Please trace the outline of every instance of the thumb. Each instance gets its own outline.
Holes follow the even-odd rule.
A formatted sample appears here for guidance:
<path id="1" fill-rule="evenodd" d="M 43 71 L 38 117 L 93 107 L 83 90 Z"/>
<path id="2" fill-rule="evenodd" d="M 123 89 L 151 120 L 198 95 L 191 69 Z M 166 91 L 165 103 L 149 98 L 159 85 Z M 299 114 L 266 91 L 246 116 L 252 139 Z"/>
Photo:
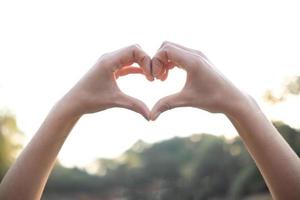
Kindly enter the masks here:
<path id="1" fill-rule="evenodd" d="M 160 114 L 168 110 L 178 107 L 182 107 L 187 106 L 184 96 L 182 92 L 180 92 L 175 94 L 167 96 L 161 99 L 156 103 L 152 109 L 150 116 L 150 119 L 154 121 L 155 120 L 157 119 Z"/>
<path id="2" fill-rule="evenodd" d="M 151 119 L 150 118 L 150 111 L 148 107 L 140 100 L 125 94 L 122 91 L 117 98 L 117 101 L 115 105 L 116 107 L 125 108 L 131 110 L 140 114 L 147 120 Z"/>

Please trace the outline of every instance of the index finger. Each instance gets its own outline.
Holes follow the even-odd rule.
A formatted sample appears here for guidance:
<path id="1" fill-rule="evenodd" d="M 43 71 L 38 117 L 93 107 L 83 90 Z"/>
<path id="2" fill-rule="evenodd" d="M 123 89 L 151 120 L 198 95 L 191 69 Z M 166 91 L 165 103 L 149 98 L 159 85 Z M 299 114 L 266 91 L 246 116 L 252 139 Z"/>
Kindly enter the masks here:
<path id="1" fill-rule="evenodd" d="M 125 76 L 129 74 L 143 74 L 143 70 L 141 68 L 132 66 L 128 66 L 124 67 L 116 71 L 115 74 L 116 79 L 121 76 Z"/>
<path id="2" fill-rule="evenodd" d="M 198 60 L 196 55 L 189 52 L 185 50 L 171 44 L 167 44 L 158 50 L 158 51 L 152 59 L 152 66 L 153 76 L 158 77 L 159 77 L 161 72 L 164 71 L 162 68 L 168 68 L 168 63 L 172 62 L 173 63 L 178 67 L 185 69 L 186 71 L 190 71 L 194 66 L 196 61 Z"/>
<path id="3" fill-rule="evenodd" d="M 125 66 L 126 66 L 130 65 L 134 63 L 138 63 L 141 68 L 146 76 L 148 80 L 153 80 L 153 77 L 151 73 L 151 58 L 137 45 L 133 45 L 126 47 L 113 52 L 109 54 L 107 58 L 104 59 L 110 59 L 111 68 L 113 72 Z"/>

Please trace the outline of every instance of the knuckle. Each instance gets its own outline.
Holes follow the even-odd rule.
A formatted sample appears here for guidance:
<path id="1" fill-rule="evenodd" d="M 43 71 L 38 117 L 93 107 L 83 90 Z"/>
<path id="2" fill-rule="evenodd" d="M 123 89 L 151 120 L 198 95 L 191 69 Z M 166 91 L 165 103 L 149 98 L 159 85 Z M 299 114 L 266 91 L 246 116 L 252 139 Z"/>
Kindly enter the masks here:
<path id="1" fill-rule="evenodd" d="M 156 67 L 161 65 L 161 63 L 159 59 L 160 58 L 155 57 L 153 58 L 152 59 L 152 67 Z"/>
<path id="2" fill-rule="evenodd" d="M 139 59 L 139 62 L 144 63 L 148 61 L 149 59 L 150 61 L 150 57 L 146 55 L 142 54 Z"/>
<path id="3" fill-rule="evenodd" d="M 171 47 L 168 43 L 167 45 L 166 45 L 159 50 L 158 53 L 158 58 L 163 59 L 167 59 L 168 56 L 167 55 L 169 54 Z"/>
<path id="4" fill-rule="evenodd" d="M 157 58 L 153 58 L 152 60 L 152 64 L 151 67 L 152 65 L 151 71 L 152 69 L 152 74 L 155 76 L 157 76 L 161 70 L 163 66 L 161 61 Z"/>
<path id="5" fill-rule="evenodd" d="M 197 56 L 193 56 L 192 54 L 192 59 L 190 59 L 190 63 L 193 67 L 194 65 L 196 69 L 199 65 L 203 64 L 202 63 L 201 59 Z"/>
<path id="6" fill-rule="evenodd" d="M 171 49 L 169 48 L 172 48 L 172 45 L 170 43 L 166 43 L 162 48 L 163 51 L 167 51 Z"/>
<path id="7" fill-rule="evenodd" d="M 105 54 L 102 54 L 98 60 L 101 61 L 107 59 L 108 55 L 108 53 L 103 53 Z"/>
<path id="8" fill-rule="evenodd" d="M 99 63 L 101 63 L 101 65 L 105 66 L 109 66 L 111 62 L 110 54 L 108 53 L 106 53 L 102 55 L 98 60 Z"/>
<path id="9" fill-rule="evenodd" d="M 202 64 L 201 59 L 199 57 L 193 56 L 192 55 L 191 59 L 188 59 L 188 66 L 187 68 L 190 73 L 197 73 L 199 71 Z"/>
<path id="10" fill-rule="evenodd" d="M 139 50 L 140 48 L 141 47 L 137 44 L 132 44 L 134 45 L 129 46 L 129 49 L 133 51 Z"/>
<path id="11" fill-rule="evenodd" d="M 168 44 L 170 44 L 170 42 L 166 40 L 164 41 L 163 42 L 161 46 L 162 47 L 163 47 Z"/>

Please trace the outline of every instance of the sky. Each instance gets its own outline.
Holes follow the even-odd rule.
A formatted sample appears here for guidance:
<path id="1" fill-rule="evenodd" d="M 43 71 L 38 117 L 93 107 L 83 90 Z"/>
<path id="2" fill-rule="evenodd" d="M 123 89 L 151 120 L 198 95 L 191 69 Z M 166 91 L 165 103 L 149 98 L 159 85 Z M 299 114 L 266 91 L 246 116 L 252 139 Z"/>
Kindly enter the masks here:
<path id="1" fill-rule="evenodd" d="M 174 0 L 154 1 L 135 0 L 123 1 L 65 1 L 61 0 L 43 1 L 0 0 L 0 107 L 15 113 L 19 127 L 25 134 L 25 144 L 30 140 L 54 104 L 80 79 L 102 54 L 133 44 L 138 44 L 152 57 L 163 41 L 167 40 L 203 51 L 219 70 L 240 88 L 254 97 L 271 120 L 282 120 L 300 129 L 299 108 L 299 98 L 292 97 L 285 103 L 275 106 L 271 106 L 262 101 L 262 96 L 267 89 L 279 90 L 284 80 L 288 77 L 300 74 L 300 4 L 296 1 L 266 1 L 258 0 L 244 1 L 238 0 L 218 1 L 214 0 L 206 1 L 192 0 L 178 1 Z M 238 135 L 229 122 L 222 114 L 213 114 L 193 108 L 182 108 L 174 109 L 163 114 L 154 122 L 148 122 L 134 112 L 123 109 L 115 108 L 82 117 L 68 138 L 59 155 L 60 162 L 66 166 L 86 166 L 98 157 L 115 158 L 140 139 L 152 143 L 177 136 L 182 137 L 204 132 L 231 137 Z M 125 93 L 141 99 L 151 108 L 157 100 L 164 96 L 180 90 L 185 82 L 185 72 L 179 69 L 173 69 L 165 82 L 158 81 L 150 82 L 140 75 L 132 75 L 118 79 L 118 85 Z"/>

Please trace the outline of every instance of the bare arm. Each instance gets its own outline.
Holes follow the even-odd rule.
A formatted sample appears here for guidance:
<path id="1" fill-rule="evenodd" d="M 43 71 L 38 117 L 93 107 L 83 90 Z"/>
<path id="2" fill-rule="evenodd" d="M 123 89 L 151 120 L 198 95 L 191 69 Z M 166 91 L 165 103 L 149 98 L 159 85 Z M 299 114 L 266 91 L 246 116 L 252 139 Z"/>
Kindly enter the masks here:
<path id="1" fill-rule="evenodd" d="M 7 173 L 1 183 L 0 188 L 0 199 L 19 200 L 35 200 L 40 199 L 47 180 L 55 162 L 58 153 L 72 128 L 83 114 L 96 112 L 113 107 L 120 107 L 129 109 L 139 113 L 148 119 L 149 115 L 149 111 L 145 104 L 140 101 L 121 92 L 117 86 L 115 79 L 116 77 L 133 73 L 144 73 L 150 81 L 154 78 L 150 74 L 150 67 L 151 59 L 138 46 L 135 45 L 110 53 L 103 55 L 86 75 L 57 103 L 53 108 L 33 138 Z M 128 66 L 135 62 L 139 63 L 141 68 L 132 67 Z"/>
<path id="2" fill-rule="evenodd" d="M 151 112 L 151 119 L 154 120 L 164 111 L 177 107 L 189 106 L 204 109 L 210 112 L 224 113 L 231 121 L 238 131 L 244 143 L 255 161 L 269 188 L 274 199 L 287 200 L 285 199 L 293 200 L 300 199 L 300 160 L 290 147 L 267 118 L 266 118 L 252 98 L 242 92 L 228 80 L 216 69 L 202 52 L 184 47 L 180 45 L 165 41 L 152 60 L 152 64 L 154 76 L 164 81 L 168 74 L 168 70 L 176 66 L 186 70 L 187 74 L 187 79 L 184 88 L 178 93 L 162 98 L 154 107 Z"/>
<path id="3" fill-rule="evenodd" d="M 50 172 L 54 165 L 57 154 L 72 128 L 79 118 L 79 116 L 73 115 L 64 107 L 56 106 L 50 113 L 36 134 L 24 150 L 15 163 L 10 169 L 4 178 L 0 186 L 0 199 L 39 199 L 41 195 Z"/>
<path id="4" fill-rule="evenodd" d="M 255 161 L 263 176 L 275 200 L 276 199 L 300 199 L 300 161 L 298 157 L 268 119 L 264 115 L 254 103 L 249 102 L 249 104 L 245 104 L 245 108 L 240 109 L 240 113 L 234 116 L 228 116 L 231 121 L 239 133 L 248 150 Z"/>

